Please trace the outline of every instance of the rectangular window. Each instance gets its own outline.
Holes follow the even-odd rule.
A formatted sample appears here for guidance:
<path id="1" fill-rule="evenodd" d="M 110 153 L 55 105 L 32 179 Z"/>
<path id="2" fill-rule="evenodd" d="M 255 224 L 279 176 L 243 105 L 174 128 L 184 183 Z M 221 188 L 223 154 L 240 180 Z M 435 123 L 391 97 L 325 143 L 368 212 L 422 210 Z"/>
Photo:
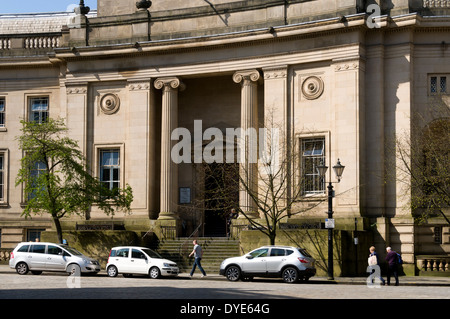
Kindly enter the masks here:
<path id="1" fill-rule="evenodd" d="M 29 181 L 34 189 L 36 189 L 38 180 L 39 177 L 46 172 L 46 164 L 43 162 L 38 162 L 34 163 L 34 166 L 31 172 L 31 180 Z M 34 197 L 36 194 L 34 190 L 28 196 L 29 199 L 34 198 Z"/>
<path id="2" fill-rule="evenodd" d="M 4 167 L 5 157 L 4 159 L 4 154 L 0 154 L 0 202 L 4 202 L 5 198 L 4 194 L 5 190 L 4 178 L 5 176 Z"/>
<path id="3" fill-rule="evenodd" d="M 445 93 L 447 92 L 446 85 L 446 77 L 440 77 L 440 91 L 441 93 Z"/>
<path id="4" fill-rule="evenodd" d="M 32 122 L 39 123 L 43 123 L 47 121 L 49 113 L 49 98 L 47 97 L 36 97 L 34 98 L 30 98 L 30 116 L 29 120 Z"/>
<path id="5" fill-rule="evenodd" d="M 442 227 L 438 226 L 436 227 L 434 227 L 434 243 L 438 244 L 442 244 Z"/>
<path id="6" fill-rule="evenodd" d="M 437 78 L 436 76 L 432 76 L 430 79 L 430 92 L 432 93 L 436 93 L 437 91 Z"/>
<path id="7" fill-rule="evenodd" d="M 447 75 L 434 75 L 429 77 L 429 90 L 430 94 L 434 95 L 437 94 L 447 94 Z"/>
<path id="8" fill-rule="evenodd" d="M 100 180 L 109 190 L 118 189 L 120 186 L 120 153 L 118 149 L 111 149 L 107 150 L 100 150 Z"/>
<path id="9" fill-rule="evenodd" d="M 325 161 L 325 138 L 313 138 L 309 139 L 303 139 L 301 145 L 301 164 L 302 180 L 303 194 L 307 195 L 310 194 L 317 194 L 325 192 L 325 188 L 324 177 L 321 177 L 317 169 L 317 166 L 322 165 Z"/>
<path id="10" fill-rule="evenodd" d="M 40 241 L 41 237 L 41 233 L 46 230 L 44 229 L 28 229 L 27 232 L 27 241 L 33 242 L 38 241 Z"/>
<path id="11" fill-rule="evenodd" d="M 5 104 L 6 102 L 4 97 L 0 97 L 0 128 L 6 127 L 5 126 Z"/>

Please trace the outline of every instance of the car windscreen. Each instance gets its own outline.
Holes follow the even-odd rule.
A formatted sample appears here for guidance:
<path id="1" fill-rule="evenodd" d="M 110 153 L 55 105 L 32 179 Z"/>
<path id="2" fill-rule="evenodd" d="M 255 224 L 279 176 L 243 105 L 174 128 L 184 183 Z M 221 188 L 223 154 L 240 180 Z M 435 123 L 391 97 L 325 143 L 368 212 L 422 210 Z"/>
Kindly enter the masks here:
<path id="1" fill-rule="evenodd" d="M 82 253 L 73 248 L 65 246 L 64 249 L 65 249 L 70 253 L 73 255 L 78 255 L 76 256 L 82 255 Z"/>
<path id="2" fill-rule="evenodd" d="M 162 258 L 159 254 L 154 251 L 150 249 L 142 249 L 142 251 L 143 251 L 151 258 L 160 258 L 160 259 Z"/>

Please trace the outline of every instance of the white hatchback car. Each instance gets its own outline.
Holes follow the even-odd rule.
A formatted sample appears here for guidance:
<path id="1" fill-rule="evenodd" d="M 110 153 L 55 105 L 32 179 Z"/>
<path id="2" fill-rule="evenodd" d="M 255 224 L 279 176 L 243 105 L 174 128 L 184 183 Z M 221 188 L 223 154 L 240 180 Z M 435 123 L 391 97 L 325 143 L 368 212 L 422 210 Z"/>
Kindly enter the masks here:
<path id="1" fill-rule="evenodd" d="M 175 262 L 163 258 L 157 253 L 149 248 L 132 246 L 123 246 L 121 247 L 115 247 L 111 249 L 106 267 L 108 276 L 114 277 L 121 273 L 125 275 L 137 274 L 146 275 L 154 279 L 159 278 L 162 276 L 177 276 L 179 272 L 179 268 Z"/>
<path id="2" fill-rule="evenodd" d="M 88 257 L 73 248 L 66 245 L 52 243 L 38 242 L 24 242 L 17 245 L 11 255 L 9 263 L 10 268 L 16 269 L 17 273 L 21 275 L 25 275 L 30 271 L 36 275 L 40 274 L 44 271 L 56 271 L 67 272 L 71 274 L 90 273 L 98 273 L 100 270 L 100 265 L 98 261 Z"/>

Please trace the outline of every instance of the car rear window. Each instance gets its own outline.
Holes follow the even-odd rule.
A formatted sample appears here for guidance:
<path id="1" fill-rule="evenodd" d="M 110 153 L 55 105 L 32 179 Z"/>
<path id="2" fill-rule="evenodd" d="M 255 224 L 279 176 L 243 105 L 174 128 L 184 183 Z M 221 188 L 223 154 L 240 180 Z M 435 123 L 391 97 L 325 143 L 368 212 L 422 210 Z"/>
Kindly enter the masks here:
<path id="1" fill-rule="evenodd" d="M 22 246 L 16 251 L 21 252 L 28 252 L 29 246 L 31 245 L 24 245 Z"/>
<path id="2" fill-rule="evenodd" d="M 276 248 L 272 248 L 271 251 L 270 256 L 285 256 L 285 249 Z"/>
<path id="3" fill-rule="evenodd" d="M 306 250 L 301 248 L 297 248 L 300 253 L 305 257 L 311 257 L 311 255 L 309 255 L 309 254 Z"/>
<path id="4" fill-rule="evenodd" d="M 129 255 L 129 248 L 125 248 L 117 250 L 116 255 L 118 257 L 123 257 L 127 258 Z"/>

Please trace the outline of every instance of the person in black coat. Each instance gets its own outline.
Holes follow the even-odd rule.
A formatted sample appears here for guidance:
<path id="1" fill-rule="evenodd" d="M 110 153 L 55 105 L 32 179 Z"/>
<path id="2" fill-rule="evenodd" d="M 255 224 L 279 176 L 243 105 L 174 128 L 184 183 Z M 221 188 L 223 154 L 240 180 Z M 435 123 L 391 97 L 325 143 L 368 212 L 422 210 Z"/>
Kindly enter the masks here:
<path id="1" fill-rule="evenodd" d="M 387 253 L 386 260 L 388 264 L 387 281 L 387 285 L 390 285 L 390 281 L 391 275 L 393 275 L 395 279 L 395 285 L 397 286 L 399 285 L 398 274 L 398 257 L 396 252 L 391 249 L 391 247 L 387 247 L 386 249 Z"/>

